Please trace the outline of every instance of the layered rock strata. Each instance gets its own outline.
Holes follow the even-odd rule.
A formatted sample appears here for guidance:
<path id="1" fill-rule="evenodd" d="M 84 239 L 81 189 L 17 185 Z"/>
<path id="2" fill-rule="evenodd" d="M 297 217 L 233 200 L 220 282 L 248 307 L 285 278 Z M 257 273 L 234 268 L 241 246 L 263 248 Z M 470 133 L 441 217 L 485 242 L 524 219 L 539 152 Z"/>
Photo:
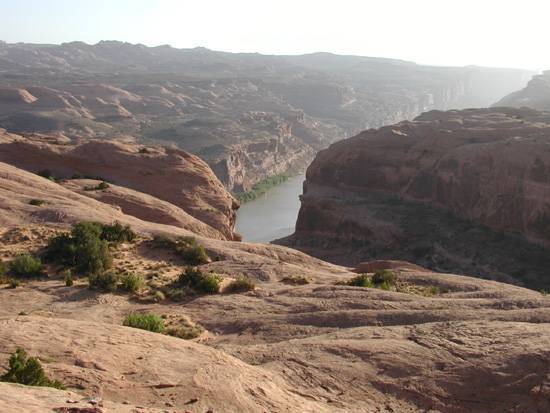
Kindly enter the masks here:
<path id="1" fill-rule="evenodd" d="M 233 230 L 239 204 L 225 189 L 205 162 L 197 157 L 179 149 L 167 147 L 154 147 L 141 154 L 139 146 L 117 142 L 90 140 L 72 141 L 38 135 L 22 136 L 0 132 L 0 161 L 34 173 L 47 168 L 57 178 L 71 178 L 77 174 L 82 178 L 95 178 L 94 182 L 61 181 L 60 184 L 79 191 L 82 195 L 94 197 L 117 206 L 126 213 L 154 222 L 174 225 L 190 229 L 209 237 L 232 240 L 241 240 Z M 114 186 L 106 191 L 88 191 L 83 188 L 96 186 L 98 181 L 105 180 Z"/>
<path id="2" fill-rule="evenodd" d="M 460 219 L 485 226 L 488 234 L 491 230 L 503 231 L 516 242 L 527 242 L 549 247 L 550 232 L 550 113 L 529 109 L 496 108 L 444 112 L 434 111 L 423 114 L 414 120 L 363 132 L 353 138 L 333 144 L 330 148 L 319 153 L 307 172 L 302 203 L 293 240 L 294 245 L 314 245 L 316 250 L 327 249 L 341 242 L 355 242 L 359 250 L 367 244 L 378 246 L 369 252 L 375 255 L 407 252 L 422 258 L 436 253 L 441 244 L 449 244 L 440 255 L 445 256 L 454 246 L 450 239 L 464 237 Z M 458 254 L 464 260 L 472 262 L 465 244 L 464 250 Z M 477 249 L 472 235 L 473 252 Z M 445 257 L 455 261 L 459 258 Z"/>

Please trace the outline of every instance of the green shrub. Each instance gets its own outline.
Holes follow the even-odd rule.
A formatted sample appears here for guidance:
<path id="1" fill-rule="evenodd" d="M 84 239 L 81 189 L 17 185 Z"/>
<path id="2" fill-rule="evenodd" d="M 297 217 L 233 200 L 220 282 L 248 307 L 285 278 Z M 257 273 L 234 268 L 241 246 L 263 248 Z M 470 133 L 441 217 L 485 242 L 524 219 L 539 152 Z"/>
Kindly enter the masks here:
<path id="1" fill-rule="evenodd" d="M 381 284 L 385 282 L 391 285 L 395 284 L 397 282 L 398 278 L 392 271 L 385 269 L 377 269 L 379 270 L 374 270 L 374 274 L 371 279 L 371 282 L 376 285 Z"/>
<path id="2" fill-rule="evenodd" d="M 5 263 L 0 258 L 0 277 L 5 275 L 8 269 Z"/>
<path id="3" fill-rule="evenodd" d="M 142 287 L 143 283 L 142 278 L 139 274 L 132 273 L 128 273 L 124 275 L 123 275 L 121 279 L 121 281 L 123 288 L 127 291 L 135 291 Z"/>
<path id="4" fill-rule="evenodd" d="M 9 368 L 8 372 L 1 376 L 0 380 L 6 382 L 17 383 L 30 386 L 35 386 L 52 387 L 58 389 L 65 390 L 65 388 L 60 381 L 56 380 L 52 381 L 46 377 L 42 368 L 42 367 L 37 359 L 32 357 L 27 359 L 27 352 L 19 346 L 9 359 Z"/>
<path id="5" fill-rule="evenodd" d="M 152 313 L 139 315 L 135 314 L 130 314 L 124 319 L 123 325 L 131 327 L 159 333 L 164 333 L 165 329 L 164 325 L 164 321 L 161 317 L 156 314 Z"/>
<path id="6" fill-rule="evenodd" d="M 44 201 L 40 199 L 32 199 L 27 203 L 30 205 L 36 206 L 40 206 L 44 204 Z"/>
<path id="7" fill-rule="evenodd" d="M 75 266 L 78 271 L 84 274 L 91 274 L 101 272 L 111 268 L 112 262 L 108 248 L 108 241 L 114 243 L 130 241 L 134 239 L 137 235 L 127 226 L 123 226 L 117 222 L 112 225 L 104 225 L 98 222 L 86 221 L 82 221 L 75 225 L 70 234 L 62 234 L 51 239 L 48 244 L 47 250 L 44 257 L 52 261 L 55 261 L 67 266 Z"/>
<path id="8" fill-rule="evenodd" d="M 22 277 L 31 278 L 38 277 L 41 273 L 43 267 L 39 258 L 35 258 L 27 254 L 23 254 L 18 256 L 13 260 L 9 263 L 9 267 L 13 273 L 17 275 Z"/>
<path id="9" fill-rule="evenodd" d="M 71 178 L 72 179 L 80 179 L 81 177 L 80 173 L 78 172 L 74 172 Z"/>
<path id="10" fill-rule="evenodd" d="M 104 181 L 100 182 L 97 186 L 96 189 L 100 190 L 104 190 L 109 188 L 109 184 Z"/>
<path id="11" fill-rule="evenodd" d="M 182 286 L 191 288 L 197 292 L 209 293 L 211 294 L 219 292 L 220 286 L 220 278 L 214 274 L 205 274 L 198 268 L 186 267 L 183 273 L 179 277 L 178 283 Z"/>
<path id="12" fill-rule="evenodd" d="M 114 243 L 131 242 L 137 237 L 136 233 L 132 231 L 129 225 L 124 226 L 117 221 L 111 225 L 102 225 L 102 232 L 100 238 Z"/>
<path id="13" fill-rule="evenodd" d="M 90 274 L 88 277 L 88 281 L 90 286 L 99 288 L 105 291 L 110 292 L 116 291 L 118 280 L 118 276 L 114 272 L 110 271 L 109 272 L 99 273 Z"/>
<path id="14" fill-rule="evenodd" d="M 286 173 L 281 173 L 260 181 L 253 185 L 251 190 L 247 192 L 242 192 L 234 193 L 233 196 L 241 203 L 245 203 L 256 199 L 263 195 L 268 190 L 273 187 L 281 184 L 286 181 L 294 175 Z"/>
<path id="15" fill-rule="evenodd" d="M 92 187 L 87 185 L 86 185 L 81 188 L 87 191 L 98 190 L 104 190 L 109 188 L 110 187 L 109 184 L 104 181 L 102 181 L 97 185 Z"/>
<path id="16" fill-rule="evenodd" d="M 107 240 L 91 239 L 81 244 L 78 244 L 76 248 L 76 270 L 83 274 L 98 274 L 111 268 L 112 264 L 112 259 L 109 254 L 108 248 L 108 244 Z"/>
<path id="17" fill-rule="evenodd" d="M 145 147 L 138 149 L 138 153 L 143 154 L 147 154 L 152 153 Z"/>
<path id="18" fill-rule="evenodd" d="M 192 237 L 186 237 L 178 242 L 175 248 L 175 252 L 188 264 L 193 265 L 199 265 L 204 264 L 209 262 L 210 260 L 208 256 L 205 251 L 204 246 L 200 244 Z"/>
<path id="19" fill-rule="evenodd" d="M 42 169 L 38 171 L 37 174 L 38 175 L 47 179 L 52 180 L 50 181 L 55 181 L 56 179 L 55 177 L 49 169 Z"/>
<path id="20" fill-rule="evenodd" d="M 68 286 L 68 287 L 73 286 L 74 282 L 72 278 L 71 270 L 68 270 L 66 275 L 65 278 L 65 285 Z"/>
<path id="21" fill-rule="evenodd" d="M 10 282 L 9 285 L 10 283 L 10 288 L 14 289 L 20 286 L 20 284 L 19 280 L 13 279 L 12 278 Z"/>
<path id="22" fill-rule="evenodd" d="M 238 277 L 230 283 L 227 287 L 227 291 L 233 293 L 250 291 L 255 289 L 256 285 L 256 281 L 250 278 L 246 277 Z"/>
<path id="23" fill-rule="evenodd" d="M 427 291 L 428 295 L 433 295 L 431 296 L 439 295 L 440 293 L 439 287 L 431 285 L 427 287 Z"/>
<path id="24" fill-rule="evenodd" d="M 540 290 L 541 295 L 546 296 L 549 294 L 543 289 Z"/>
<path id="25" fill-rule="evenodd" d="M 216 275 L 210 274 L 200 280 L 195 287 L 195 290 L 209 294 L 214 294 L 219 292 L 220 288 L 220 279 Z"/>
<path id="26" fill-rule="evenodd" d="M 211 261 L 209 257 L 206 253 L 203 245 L 199 244 L 195 238 L 191 236 L 184 236 L 176 238 L 166 234 L 158 233 L 154 235 L 153 240 L 155 247 L 167 248 L 171 249 L 184 260 L 186 264 L 193 265 L 199 265 L 207 263 Z"/>
<path id="27" fill-rule="evenodd" d="M 392 285 L 390 282 L 386 281 L 383 282 L 377 285 L 377 288 L 383 290 L 390 290 Z"/>
<path id="28" fill-rule="evenodd" d="M 372 282 L 371 281 L 366 274 L 361 274 L 357 276 L 352 278 L 346 282 L 347 285 L 352 286 L 356 286 L 368 288 L 372 288 L 373 286 Z"/>

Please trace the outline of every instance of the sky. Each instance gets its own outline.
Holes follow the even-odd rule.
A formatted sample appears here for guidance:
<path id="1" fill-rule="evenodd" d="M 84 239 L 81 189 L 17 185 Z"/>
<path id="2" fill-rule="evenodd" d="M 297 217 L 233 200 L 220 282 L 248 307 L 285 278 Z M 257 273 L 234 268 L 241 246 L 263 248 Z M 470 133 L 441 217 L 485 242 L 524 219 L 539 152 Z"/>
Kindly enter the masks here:
<path id="1" fill-rule="evenodd" d="M 550 57 L 547 41 L 550 37 L 548 22 L 550 7 L 548 0 L 462 0 L 458 1 L 436 0 L 270 0 L 149 0 L 0 0 L 0 39 L 10 43 L 22 42 L 56 44 L 80 40 L 92 45 L 102 40 L 116 40 L 149 46 L 168 45 L 178 48 L 204 47 L 219 51 L 287 55 L 326 52 L 338 54 L 393 58 L 412 61 L 421 64 L 448 66 L 472 65 L 550 70 Z"/>

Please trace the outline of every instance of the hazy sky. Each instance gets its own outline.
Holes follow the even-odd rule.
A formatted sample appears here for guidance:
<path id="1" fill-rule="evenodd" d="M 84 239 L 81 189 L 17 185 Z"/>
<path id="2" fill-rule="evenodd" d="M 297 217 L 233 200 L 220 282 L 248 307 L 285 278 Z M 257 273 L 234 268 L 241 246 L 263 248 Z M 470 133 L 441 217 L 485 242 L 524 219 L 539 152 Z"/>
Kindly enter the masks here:
<path id="1" fill-rule="evenodd" d="M 149 0 L 0 0 L 0 39 L 9 42 L 50 43 L 57 44 L 78 40 L 93 44 L 101 40 L 117 40 L 154 46 L 166 44 L 179 48 L 206 47 L 213 50 L 233 52 L 258 52 L 264 54 L 302 54 L 322 51 L 343 54 L 396 58 L 427 64 L 462 66 L 472 64 L 487 66 L 538 69 L 550 69 L 550 55 L 548 51 L 550 2 L 546 0 L 461 0 L 457 1 L 439 0 L 271 0 Z"/>

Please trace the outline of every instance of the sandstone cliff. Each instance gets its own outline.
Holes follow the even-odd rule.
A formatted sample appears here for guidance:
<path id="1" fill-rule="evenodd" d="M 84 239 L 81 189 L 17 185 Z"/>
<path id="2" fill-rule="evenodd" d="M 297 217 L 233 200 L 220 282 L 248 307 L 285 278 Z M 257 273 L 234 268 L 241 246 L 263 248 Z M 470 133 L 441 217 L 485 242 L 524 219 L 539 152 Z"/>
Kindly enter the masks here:
<path id="1" fill-rule="evenodd" d="M 293 245 L 314 246 L 322 256 L 327 257 L 330 251 L 321 252 L 324 246 L 329 250 L 340 242 L 356 242 L 355 250 L 363 250 L 363 259 L 381 256 L 417 260 L 425 265 L 436 256 L 441 262 L 453 261 L 448 270 L 465 271 L 473 265 L 491 264 L 508 275 L 521 270 L 517 253 L 510 253 L 518 259 L 515 265 L 506 269 L 507 253 L 487 260 L 477 257 L 491 250 L 495 243 L 486 238 L 488 249 L 480 250 L 476 243 L 480 235 L 469 234 L 472 244 L 470 251 L 465 246 L 461 252 L 455 251 L 457 244 L 469 242 L 460 228 L 471 224 L 457 222 L 464 219 L 501 232 L 521 234 L 521 240 L 547 247 L 550 236 L 550 186 L 548 170 L 550 163 L 549 141 L 550 131 L 550 113 L 529 109 L 496 108 L 444 112 L 434 111 L 426 113 L 412 121 L 366 131 L 351 139 L 334 144 L 328 149 L 319 153 L 308 170 Z M 454 221 L 455 229 L 450 231 L 450 221 Z M 345 254 L 337 262 L 347 259 Z M 462 240 L 454 244 L 451 239 Z M 521 241 L 516 238 L 511 245 Z"/>
<path id="2" fill-rule="evenodd" d="M 232 240 L 241 238 L 233 230 L 239 203 L 230 195 L 205 163 L 195 156 L 178 149 L 167 147 L 154 147 L 141 154 L 139 146 L 117 142 L 90 140 L 72 141 L 38 135 L 22 136 L 0 132 L 0 161 L 34 173 L 46 168 L 59 178 L 70 178 L 77 172 L 82 178 L 89 177 L 110 182 L 114 186 L 105 192 L 86 191 L 82 189 L 87 182 L 65 181 L 59 183 L 80 192 L 84 196 L 90 196 L 115 205 L 126 213 L 154 222 L 174 225 L 193 230 L 206 236 Z M 50 182 L 52 188 L 61 186 Z M 87 183 L 93 187 L 98 181 Z"/>
<path id="3" fill-rule="evenodd" d="M 183 227 L 149 219 L 148 211 L 166 211 L 169 206 L 153 196 L 114 184 L 104 192 L 83 191 L 81 185 L 98 181 L 76 179 L 57 183 L 0 161 L 0 257 L 6 264 L 21 252 L 38 255 L 51 236 L 83 219 L 129 224 L 139 237 L 112 250 L 114 271 L 141 273 L 145 285 L 132 295 L 120 289 L 113 294 L 90 289 L 82 276 L 70 287 L 65 282 L 66 269 L 46 264 L 44 277 L 30 280 L 7 273 L 21 282 L 21 287 L 9 288 L 8 280 L 0 279 L 0 374 L 4 374 L 10 354 L 20 345 L 40 360 L 48 376 L 62 381 L 67 391 L 0 383 L 0 411 L 8 413 L 49 411 L 170 412 L 195 411 L 232 412 L 277 411 L 281 412 L 390 411 L 498 412 L 511 411 L 547 412 L 550 407 L 550 379 L 548 375 L 550 300 L 536 291 L 470 277 L 433 272 L 404 262 L 387 261 L 362 264 L 355 271 L 391 268 L 404 290 L 354 287 L 341 282 L 357 274 L 282 246 L 225 241 L 208 235 L 200 224 L 174 209 L 174 219 L 188 223 Z M 151 234 L 193 235 L 216 260 L 199 267 L 206 273 L 214 272 L 223 278 L 223 286 L 243 275 L 256 280 L 256 289 L 242 293 L 197 294 L 180 301 L 159 294 L 147 295 L 175 282 L 187 264 L 170 252 L 151 242 Z M 186 319 L 202 325 L 207 330 L 192 341 L 121 326 L 123 319 L 129 314 L 156 313 L 166 321 Z M 68 163 L 74 161 L 79 144 L 50 146 L 29 140 L 19 154 L 33 153 L 32 146 L 44 146 L 59 156 L 65 149 Z M 114 152 L 128 150 L 131 157 L 133 145 L 106 145 Z M 152 148 L 149 156 L 164 159 L 162 149 Z M 43 205 L 30 205 L 29 199 L 44 199 Z M 190 176 L 181 186 L 196 184 Z M 140 214 L 134 215 L 139 203 L 144 204 Z M 101 153 L 102 145 L 92 146 Z"/>
<path id="4" fill-rule="evenodd" d="M 532 78 L 524 89 L 512 93 L 504 97 L 492 106 L 497 107 L 503 106 L 512 107 L 530 107 L 545 110 L 550 110 L 550 71 L 544 71 L 543 73 Z"/>

